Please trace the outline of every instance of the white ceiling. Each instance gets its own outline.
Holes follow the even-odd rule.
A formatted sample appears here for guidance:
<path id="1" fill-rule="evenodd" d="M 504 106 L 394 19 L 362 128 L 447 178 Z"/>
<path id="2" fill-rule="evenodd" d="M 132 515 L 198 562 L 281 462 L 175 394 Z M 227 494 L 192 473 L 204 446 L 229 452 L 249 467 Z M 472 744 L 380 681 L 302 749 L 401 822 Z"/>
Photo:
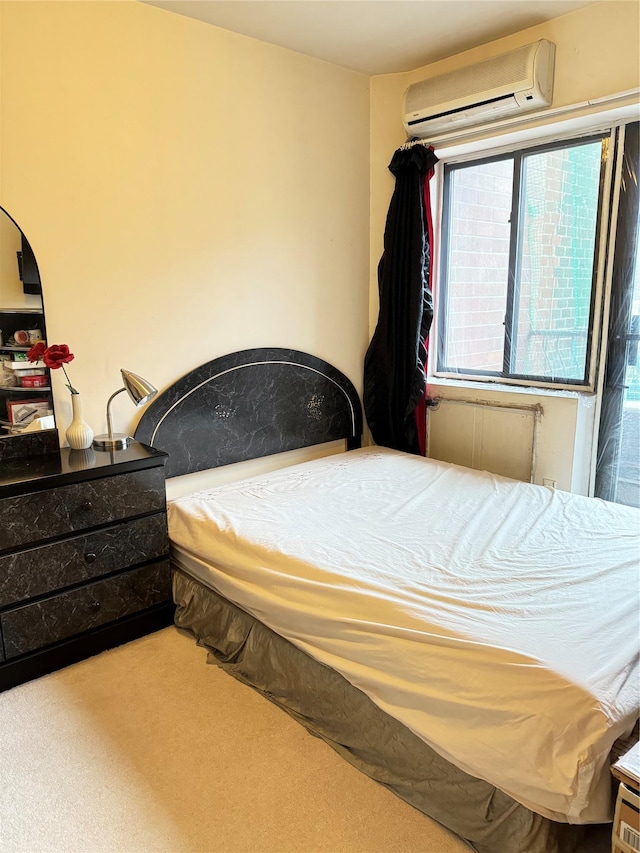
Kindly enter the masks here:
<path id="1" fill-rule="evenodd" d="M 142 0 L 149 4 L 370 75 L 407 71 L 538 24 L 591 4 L 595 0 Z"/>

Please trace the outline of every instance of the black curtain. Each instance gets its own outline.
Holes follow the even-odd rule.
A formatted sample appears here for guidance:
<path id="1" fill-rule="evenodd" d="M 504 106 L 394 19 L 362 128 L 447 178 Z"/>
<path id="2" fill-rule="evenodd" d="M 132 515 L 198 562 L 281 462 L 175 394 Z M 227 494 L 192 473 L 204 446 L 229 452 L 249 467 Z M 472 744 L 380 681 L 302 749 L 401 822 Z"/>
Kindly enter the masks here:
<path id="1" fill-rule="evenodd" d="M 422 453 L 415 410 L 422 404 L 426 388 L 426 341 L 433 317 L 433 302 L 429 279 L 430 253 L 427 205 L 425 201 L 425 181 L 437 161 L 435 154 L 422 143 L 396 150 L 389 166 L 396 182 L 387 217 L 384 236 L 384 251 L 378 267 L 379 315 L 376 329 L 365 357 L 364 374 L 364 408 L 371 434 L 377 444 L 417 454 Z"/>

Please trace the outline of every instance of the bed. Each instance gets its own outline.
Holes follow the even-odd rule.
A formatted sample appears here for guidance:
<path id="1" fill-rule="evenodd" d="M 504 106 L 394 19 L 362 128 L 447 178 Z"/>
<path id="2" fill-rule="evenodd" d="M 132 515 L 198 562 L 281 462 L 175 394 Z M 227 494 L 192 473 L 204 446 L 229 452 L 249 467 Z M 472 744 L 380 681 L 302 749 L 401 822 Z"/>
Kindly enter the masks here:
<path id="1" fill-rule="evenodd" d="M 578 848 L 583 826 L 612 818 L 609 758 L 615 742 L 629 735 L 638 718 L 638 515 L 635 510 L 377 447 L 361 448 L 362 414 L 354 386 L 336 368 L 306 353 L 272 348 L 232 353 L 200 367 L 178 381 L 147 408 L 136 431 L 136 439 L 168 452 L 168 477 L 344 438 L 347 452 L 177 498 L 168 505 L 177 625 L 192 632 L 216 663 L 275 702 L 361 770 L 468 841 L 480 853 L 564 853 Z"/>

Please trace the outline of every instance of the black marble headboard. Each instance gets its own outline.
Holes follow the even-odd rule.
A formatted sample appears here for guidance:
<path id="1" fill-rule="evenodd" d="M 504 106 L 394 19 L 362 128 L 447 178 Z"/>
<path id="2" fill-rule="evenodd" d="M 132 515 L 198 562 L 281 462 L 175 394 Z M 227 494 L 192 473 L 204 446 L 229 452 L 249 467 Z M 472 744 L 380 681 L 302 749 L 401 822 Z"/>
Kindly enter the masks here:
<path id="1" fill-rule="evenodd" d="M 165 473 L 170 477 L 344 438 L 349 449 L 361 446 L 362 412 L 359 398 L 351 381 L 337 369 L 321 359 L 299 351 L 279 348 L 260 348 L 231 353 L 199 366 L 170 386 L 147 407 L 135 432 L 136 440 L 169 453 Z"/>

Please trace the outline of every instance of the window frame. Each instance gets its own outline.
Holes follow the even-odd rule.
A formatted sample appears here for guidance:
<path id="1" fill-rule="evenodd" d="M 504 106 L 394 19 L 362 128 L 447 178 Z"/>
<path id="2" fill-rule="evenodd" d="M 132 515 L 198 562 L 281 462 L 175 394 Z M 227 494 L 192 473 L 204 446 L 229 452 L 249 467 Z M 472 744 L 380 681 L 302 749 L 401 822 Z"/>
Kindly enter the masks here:
<path id="1" fill-rule="evenodd" d="M 496 383 L 511 386 L 525 386 L 582 392 L 595 390 L 598 351 L 600 347 L 605 270 L 611 211 L 612 185 L 616 147 L 616 126 L 600 126 L 560 136 L 556 135 L 502 147 L 496 146 L 485 155 L 476 150 L 460 157 L 443 157 L 437 168 L 434 190 L 439 213 L 434 260 L 433 279 L 435 286 L 436 317 L 433 325 L 435 334 L 435 365 L 430 371 L 431 377 L 442 380 Z M 599 181 L 589 315 L 583 376 L 579 379 L 524 374 L 508 370 L 509 364 L 514 362 L 516 339 L 512 331 L 517 324 L 519 289 L 516 284 L 522 258 L 522 162 L 526 156 L 600 141 L 601 149 L 601 168 Z M 457 369 L 446 365 L 445 358 L 447 339 L 445 321 L 449 290 L 446 263 L 449 253 L 449 217 L 452 201 L 452 173 L 476 163 L 488 163 L 513 159 L 511 220 L 503 346 L 503 366 L 500 372 L 469 368 Z"/>

